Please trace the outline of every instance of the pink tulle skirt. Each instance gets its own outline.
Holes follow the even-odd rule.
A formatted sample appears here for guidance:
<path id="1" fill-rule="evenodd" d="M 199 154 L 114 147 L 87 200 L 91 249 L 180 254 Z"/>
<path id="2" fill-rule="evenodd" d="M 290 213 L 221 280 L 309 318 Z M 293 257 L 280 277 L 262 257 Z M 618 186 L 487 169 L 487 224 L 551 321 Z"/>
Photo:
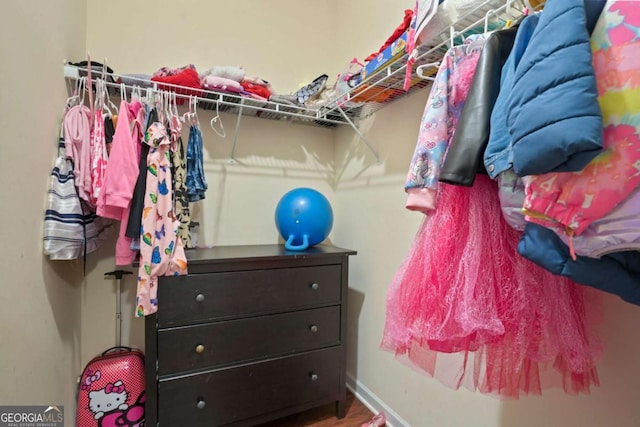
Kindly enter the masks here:
<path id="1" fill-rule="evenodd" d="M 564 277 L 554 275 L 517 254 L 519 232 L 509 227 L 502 217 L 496 184 L 486 176 L 477 176 L 474 186 L 470 188 L 441 184 L 437 210 L 423 221 L 413 245 L 391 284 L 387 297 L 386 318 L 382 348 L 455 389 L 462 387 L 505 398 L 516 398 L 522 394 L 540 394 L 544 388 L 561 386 L 569 394 L 588 393 L 592 385 L 599 385 L 595 364 L 600 351 L 600 342 L 596 337 L 594 325 L 599 313 L 597 294 L 588 288 L 579 286 Z"/>

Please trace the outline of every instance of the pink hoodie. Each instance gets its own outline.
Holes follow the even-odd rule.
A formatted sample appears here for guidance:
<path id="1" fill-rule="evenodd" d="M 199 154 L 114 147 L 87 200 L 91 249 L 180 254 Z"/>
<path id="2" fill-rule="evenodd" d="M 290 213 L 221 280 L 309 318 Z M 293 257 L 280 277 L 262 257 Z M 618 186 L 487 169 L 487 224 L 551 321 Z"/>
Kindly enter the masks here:
<path id="1" fill-rule="evenodd" d="M 134 188 L 139 173 L 140 143 L 144 130 L 144 110 L 139 102 L 128 103 L 122 100 L 108 163 L 106 168 L 103 187 L 99 194 L 97 205 L 97 214 L 102 217 L 120 220 L 120 229 L 118 239 L 116 243 L 116 265 L 129 265 L 134 261 L 136 254 L 131 248 L 131 238 L 125 236 Z"/>

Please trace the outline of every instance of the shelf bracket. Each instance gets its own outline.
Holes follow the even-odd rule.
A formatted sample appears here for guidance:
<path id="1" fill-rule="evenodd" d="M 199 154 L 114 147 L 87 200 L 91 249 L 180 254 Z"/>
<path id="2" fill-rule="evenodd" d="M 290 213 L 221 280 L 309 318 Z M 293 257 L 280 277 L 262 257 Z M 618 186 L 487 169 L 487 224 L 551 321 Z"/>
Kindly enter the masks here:
<path id="1" fill-rule="evenodd" d="M 229 161 L 230 164 L 235 164 L 236 162 L 235 157 L 235 153 L 237 142 L 240 124 L 242 116 L 243 108 L 243 102 L 241 102 L 239 107 L 238 116 L 236 122 L 236 123 L 233 142 L 232 149 Z"/>
<path id="2" fill-rule="evenodd" d="M 380 158 L 378 153 L 374 149 L 370 143 L 355 124 L 348 116 L 344 111 L 341 106 L 337 105 L 336 108 L 341 114 L 345 120 L 353 129 L 359 137 L 365 144 L 376 158 L 376 163 L 380 164 Z"/>

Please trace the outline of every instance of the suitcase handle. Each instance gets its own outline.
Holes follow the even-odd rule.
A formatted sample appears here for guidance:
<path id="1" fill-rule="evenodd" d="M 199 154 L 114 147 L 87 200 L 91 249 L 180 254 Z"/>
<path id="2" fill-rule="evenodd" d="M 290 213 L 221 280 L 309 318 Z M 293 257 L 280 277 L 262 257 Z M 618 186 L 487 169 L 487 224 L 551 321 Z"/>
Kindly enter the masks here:
<path id="1" fill-rule="evenodd" d="M 124 346 L 115 346 L 106 350 L 102 353 L 102 357 L 110 353 L 115 352 L 129 352 L 134 351 L 134 349 L 130 347 Z"/>

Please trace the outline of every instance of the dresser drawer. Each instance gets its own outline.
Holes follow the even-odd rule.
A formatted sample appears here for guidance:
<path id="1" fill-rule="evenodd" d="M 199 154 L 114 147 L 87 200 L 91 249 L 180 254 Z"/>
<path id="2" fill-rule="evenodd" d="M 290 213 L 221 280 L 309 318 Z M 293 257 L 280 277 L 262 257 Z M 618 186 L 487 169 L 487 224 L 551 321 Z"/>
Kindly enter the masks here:
<path id="1" fill-rule="evenodd" d="M 211 427 L 220 426 L 291 407 L 322 400 L 340 399 L 340 347 L 326 349 L 193 376 L 160 381 L 158 393 L 158 408 L 161 427 L 194 426 L 204 426 Z"/>
<path id="2" fill-rule="evenodd" d="M 330 307 L 218 322 L 201 325 L 159 330 L 158 335 L 158 374 L 163 375 L 199 369 L 266 358 L 336 345 L 340 344 L 340 306 Z"/>
<path id="3" fill-rule="evenodd" d="M 320 266 L 228 272 L 168 277 L 161 278 L 158 290 L 159 309 L 157 318 L 159 327 L 193 323 L 252 314 L 266 313 L 325 304 L 339 304 L 341 296 L 341 265 L 325 265 Z"/>

